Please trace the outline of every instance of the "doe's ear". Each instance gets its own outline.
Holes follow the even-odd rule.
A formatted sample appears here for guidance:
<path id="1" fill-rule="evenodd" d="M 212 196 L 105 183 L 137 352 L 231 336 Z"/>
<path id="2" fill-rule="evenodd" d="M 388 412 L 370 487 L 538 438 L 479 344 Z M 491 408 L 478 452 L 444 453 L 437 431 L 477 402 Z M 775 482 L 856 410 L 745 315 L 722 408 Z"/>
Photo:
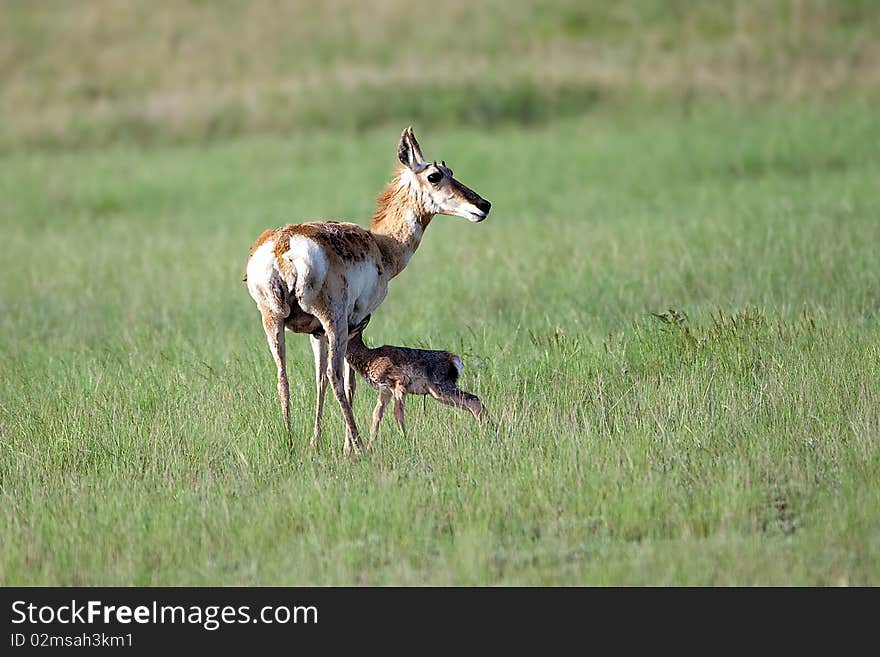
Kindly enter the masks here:
<path id="1" fill-rule="evenodd" d="M 417 172 L 424 168 L 424 159 L 419 145 L 413 133 L 412 127 L 409 127 L 402 132 L 400 141 L 398 147 L 398 157 L 401 163 L 410 169 Z"/>

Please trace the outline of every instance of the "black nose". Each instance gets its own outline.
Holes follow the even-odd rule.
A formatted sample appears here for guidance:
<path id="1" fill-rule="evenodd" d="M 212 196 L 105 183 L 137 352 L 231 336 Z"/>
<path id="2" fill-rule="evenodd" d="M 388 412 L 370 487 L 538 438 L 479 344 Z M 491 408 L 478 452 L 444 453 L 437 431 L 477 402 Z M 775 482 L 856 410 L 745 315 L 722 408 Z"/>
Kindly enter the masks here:
<path id="1" fill-rule="evenodd" d="M 487 214 L 489 213 L 491 207 L 491 203 L 484 199 L 480 199 L 475 205 L 483 212 Z"/>

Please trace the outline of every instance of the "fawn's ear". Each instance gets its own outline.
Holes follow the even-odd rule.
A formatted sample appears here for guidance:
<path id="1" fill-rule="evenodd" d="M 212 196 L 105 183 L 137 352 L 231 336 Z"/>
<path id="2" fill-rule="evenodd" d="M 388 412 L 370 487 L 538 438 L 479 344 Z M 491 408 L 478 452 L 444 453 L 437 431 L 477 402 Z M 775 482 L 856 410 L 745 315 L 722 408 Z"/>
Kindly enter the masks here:
<path id="1" fill-rule="evenodd" d="M 421 171 L 426 165 L 419 145 L 413 133 L 412 127 L 409 127 L 402 132 L 400 141 L 398 147 L 398 157 L 401 163 L 406 166 L 411 170 L 415 172 Z"/>
<path id="2" fill-rule="evenodd" d="M 371 319 L 371 315 L 368 315 L 356 325 L 350 328 L 349 333 L 350 336 L 358 334 L 363 332 L 363 331 L 369 323 Z"/>

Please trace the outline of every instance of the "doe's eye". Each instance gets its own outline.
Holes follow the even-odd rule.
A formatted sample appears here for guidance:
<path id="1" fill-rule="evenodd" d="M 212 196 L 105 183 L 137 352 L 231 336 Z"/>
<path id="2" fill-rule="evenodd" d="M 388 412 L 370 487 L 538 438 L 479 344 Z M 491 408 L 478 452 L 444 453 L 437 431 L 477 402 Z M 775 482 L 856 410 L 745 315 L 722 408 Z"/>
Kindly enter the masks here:
<path id="1" fill-rule="evenodd" d="M 438 183 L 442 179 L 442 175 L 439 171 L 435 171 L 428 175 L 428 181 L 434 184 Z"/>

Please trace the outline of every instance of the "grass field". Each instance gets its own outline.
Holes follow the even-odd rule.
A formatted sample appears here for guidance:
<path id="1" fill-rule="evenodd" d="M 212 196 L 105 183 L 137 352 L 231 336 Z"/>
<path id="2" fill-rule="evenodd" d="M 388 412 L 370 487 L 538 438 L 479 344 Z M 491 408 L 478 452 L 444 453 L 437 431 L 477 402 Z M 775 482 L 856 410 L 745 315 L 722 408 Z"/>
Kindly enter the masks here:
<path id="1" fill-rule="evenodd" d="M 459 126 L 416 109 L 414 126 L 427 157 L 447 160 L 459 178 L 494 203 L 491 217 L 479 225 L 437 216 L 408 269 L 395 281 L 366 333 L 372 342 L 448 348 L 465 356 L 462 386 L 480 395 L 501 426 L 497 434 L 481 431 L 470 416 L 436 404 L 410 400 L 406 440 L 387 416 L 377 450 L 356 462 L 341 456 L 343 426 L 336 403 L 327 404 L 323 447 L 309 450 L 314 394 L 311 354 L 305 336 L 287 335 L 295 452 L 286 449 L 269 354 L 255 307 L 240 279 L 249 244 L 263 229 L 292 221 L 331 217 L 367 224 L 376 195 L 389 177 L 408 104 L 362 122 L 319 129 L 241 122 L 228 134 L 208 136 L 199 130 L 125 132 L 126 112 L 111 105 L 85 133 L 70 132 L 59 117 L 77 109 L 61 97 L 7 123 L 0 160 L 0 509 L 0 583 L 7 585 L 84 584 L 684 584 L 877 585 L 880 581 L 880 116 L 870 79 L 850 76 L 840 97 L 783 95 L 758 102 L 699 93 L 678 103 L 674 85 L 646 98 L 649 88 L 572 113 L 560 106 L 539 122 L 463 120 Z M 376 398 L 361 384 L 354 409 L 363 431 Z M 15 19 L 39 32 L 42 17 L 20 5 Z M 851 20 L 855 44 L 866 21 Z"/>

